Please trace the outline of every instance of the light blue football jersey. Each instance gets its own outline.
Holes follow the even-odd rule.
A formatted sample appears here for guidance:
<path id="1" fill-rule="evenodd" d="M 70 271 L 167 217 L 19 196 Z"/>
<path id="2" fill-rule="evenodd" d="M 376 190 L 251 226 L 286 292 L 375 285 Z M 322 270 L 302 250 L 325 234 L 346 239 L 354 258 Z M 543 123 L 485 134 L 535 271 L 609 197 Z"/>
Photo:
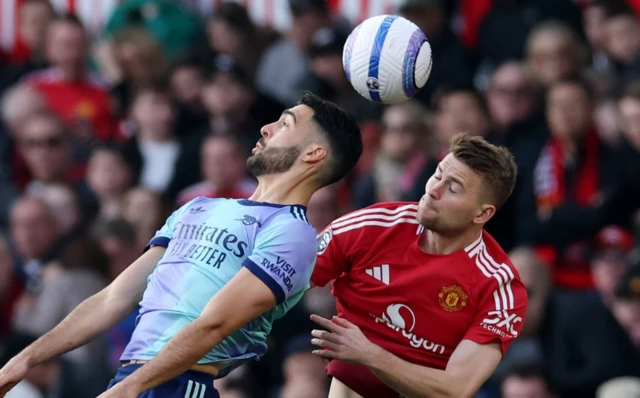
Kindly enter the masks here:
<path id="1" fill-rule="evenodd" d="M 264 282 L 277 297 L 277 306 L 248 323 L 230 335 L 205 356 L 198 363 L 223 363 L 222 376 L 248 360 L 258 358 L 266 352 L 266 340 L 274 321 L 288 312 L 301 298 L 307 288 L 315 264 L 317 248 L 316 231 L 307 221 L 305 206 L 278 205 L 247 200 L 213 199 L 198 197 L 174 212 L 147 246 L 162 246 L 168 248 L 148 280 L 133 335 L 120 360 L 149 360 L 155 357 L 175 334 L 199 316 L 208 302 L 244 266 Z"/>

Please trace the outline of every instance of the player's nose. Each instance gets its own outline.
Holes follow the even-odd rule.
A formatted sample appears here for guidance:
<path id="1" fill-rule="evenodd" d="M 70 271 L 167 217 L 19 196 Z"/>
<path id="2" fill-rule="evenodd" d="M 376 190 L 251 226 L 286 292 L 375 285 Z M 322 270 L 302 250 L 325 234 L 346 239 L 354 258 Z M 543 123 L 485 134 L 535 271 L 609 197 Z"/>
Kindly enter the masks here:
<path id="1" fill-rule="evenodd" d="M 270 123 L 272 124 L 268 124 L 262 127 L 260 131 L 261 134 L 265 139 L 273 136 L 274 128 L 274 127 L 276 123 Z"/>
<path id="2" fill-rule="evenodd" d="M 439 199 L 441 195 L 441 191 L 443 184 L 439 182 L 435 184 L 430 187 L 426 187 L 425 191 L 427 195 L 434 199 Z"/>

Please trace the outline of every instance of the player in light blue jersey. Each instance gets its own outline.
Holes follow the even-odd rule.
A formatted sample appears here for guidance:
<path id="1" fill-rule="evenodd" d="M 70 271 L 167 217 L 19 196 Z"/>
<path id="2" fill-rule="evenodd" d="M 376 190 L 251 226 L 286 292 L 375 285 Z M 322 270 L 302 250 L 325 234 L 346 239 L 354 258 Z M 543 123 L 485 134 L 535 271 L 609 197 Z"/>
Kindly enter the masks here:
<path id="1" fill-rule="evenodd" d="M 298 105 L 285 111 L 279 120 L 262 128 L 262 136 L 247 163 L 248 170 L 259 180 L 258 188 L 251 198 L 241 200 L 196 198 L 174 212 L 150 242 L 144 254 L 124 271 L 111 285 L 82 303 L 60 324 L 10 361 L 0 372 L 0 398 L 25 376 L 31 367 L 82 345 L 114 326 L 140 305 L 135 331 L 121 359 L 124 364 L 101 398 L 184 398 L 209 398 L 220 397 L 213 387 L 214 377 L 222 377 L 234 368 L 265 353 L 267 337 L 275 320 L 281 317 L 298 302 L 309 284 L 316 257 L 316 233 L 306 219 L 306 205 L 315 191 L 344 177 L 356 164 L 362 152 L 362 141 L 357 123 L 348 113 L 312 94 L 306 92 Z"/>

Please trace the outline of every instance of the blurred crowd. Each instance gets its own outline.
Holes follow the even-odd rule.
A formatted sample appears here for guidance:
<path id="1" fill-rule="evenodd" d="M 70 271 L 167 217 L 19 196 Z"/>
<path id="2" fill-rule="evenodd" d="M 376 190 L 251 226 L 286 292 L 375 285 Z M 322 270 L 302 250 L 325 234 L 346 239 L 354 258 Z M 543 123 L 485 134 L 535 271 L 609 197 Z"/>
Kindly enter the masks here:
<path id="1" fill-rule="evenodd" d="M 350 177 L 316 193 L 308 207 L 309 220 L 319 232 L 341 214 L 382 201 L 417 201 L 453 135 L 465 131 L 510 148 L 520 169 L 515 193 L 486 228 L 510 255 L 530 293 L 526 327 L 478 397 L 497 398 L 640 398 L 640 30 L 636 4 L 617 0 L 482 0 L 486 6 L 472 30 L 462 17 L 471 2 L 447 0 L 397 0 L 392 11 L 411 19 L 426 33 L 433 51 L 433 69 L 427 86 L 411 101 L 387 107 L 364 100 L 352 89 L 342 69 L 342 47 L 354 24 L 328 9 L 325 0 L 290 0 L 283 3 L 292 19 L 284 32 L 255 22 L 239 2 L 220 2 L 210 15 L 199 14 L 180 2 L 165 0 L 123 0 L 99 34 L 91 34 L 75 15 L 58 13 L 48 0 L 23 0 L 15 20 L 25 44 L 22 52 L 0 54 L 0 366 L 36 338 L 51 329 L 85 299 L 102 289 L 136 258 L 173 209 L 198 196 L 240 198 L 251 196 L 257 182 L 245 173 L 245 161 L 259 136 L 260 126 L 273 121 L 307 89 L 343 106 L 359 118 L 366 146 L 362 159 Z M 332 316 L 336 309 L 329 289 L 312 289 L 287 316 L 275 324 L 266 356 L 215 382 L 223 398 L 326 398 L 329 385 L 320 360 L 310 354 L 310 313 Z M 135 325 L 136 311 L 101 339 L 32 369 L 10 398 L 94 398 L 102 392 L 119 365 L 119 358 Z"/>

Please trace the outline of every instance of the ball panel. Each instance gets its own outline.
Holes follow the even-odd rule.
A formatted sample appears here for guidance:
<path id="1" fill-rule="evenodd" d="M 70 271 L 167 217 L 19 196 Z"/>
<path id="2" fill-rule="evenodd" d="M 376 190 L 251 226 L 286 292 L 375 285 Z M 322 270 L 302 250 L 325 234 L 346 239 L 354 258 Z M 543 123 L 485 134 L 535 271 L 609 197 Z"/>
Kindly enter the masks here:
<path id="1" fill-rule="evenodd" d="M 432 50 L 428 41 L 424 41 L 422 44 L 418 53 L 415 68 L 415 81 L 417 87 L 424 87 L 428 80 L 431 72 L 433 60 L 432 57 Z"/>
<path id="2" fill-rule="evenodd" d="M 403 83 L 402 79 L 403 69 L 403 63 L 411 35 L 417 28 L 414 24 L 403 18 L 398 18 L 394 23 L 390 30 L 382 53 L 380 78 L 381 82 L 382 90 L 381 94 L 382 102 L 389 104 L 405 101 L 407 98 L 403 91 Z"/>
<path id="3" fill-rule="evenodd" d="M 355 90 L 362 96 L 367 99 L 371 100 L 370 94 L 366 84 L 368 77 L 370 58 L 376 32 L 385 16 L 378 16 L 364 21 L 357 27 L 358 33 L 354 41 L 354 45 L 351 52 L 350 69 L 350 81 Z"/>
<path id="4" fill-rule="evenodd" d="M 384 76 L 380 76 L 380 66 L 383 61 L 382 56 L 385 45 L 386 38 L 393 23 L 398 17 L 394 15 L 385 17 L 376 33 L 370 58 L 368 78 L 366 82 L 370 97 L 373 101 L 382 102 L 381 95 L 383 88 L 380 81 L 380 77 L 384 78 Z M 385 53 L 385 58 L 388 56 Z"/>
<path id="5" fill-rule="evenodd" d="M 343 66 L 348 80 L 351 81 L 351 60 L 354 46 L 360 30 L 361 26 L 362 25 L 358 25 L 352 32 L 349 36 L 345 44 L 343 54 Z"/>
<path id="6" fill-rule="evenodd" d="M 404 56 L 404 60 L 402 76 L 403 86 L 403 92 L 407 97 L 411 97 L 418 93 L 418 92 L 422 86 L 418 86 L 415 77 L 415 69 L 418 59 L 418 55 L 422 47 L 422 45 L 426 40 L 426 36 L 420 29 L 416 29 L 411 36 Z"/>

